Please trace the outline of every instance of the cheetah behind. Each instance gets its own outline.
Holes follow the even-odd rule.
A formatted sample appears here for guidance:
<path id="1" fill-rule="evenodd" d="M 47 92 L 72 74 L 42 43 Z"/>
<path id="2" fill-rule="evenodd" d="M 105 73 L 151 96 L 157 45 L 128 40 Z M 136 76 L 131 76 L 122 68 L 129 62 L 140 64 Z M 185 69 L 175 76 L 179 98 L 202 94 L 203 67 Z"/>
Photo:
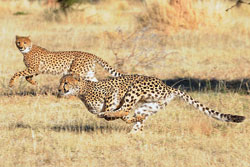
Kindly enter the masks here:
<path id="1" fill-rule="evenodd" d="M 22 37 L 16 36 L 16 45 L 23 55 L 23 61 L 27 68 L 23 71 L 15 73 L 13 77 L 10 80 L 9 85 L 11 88 L 14 84 L 14 81 L 23 75 L 30 84 L 37 85 L 36 81 L 33 80 L 33 76 L 41 74 L 54 74 L 52 75 L 61 74 L 72 74 L 79 75 L 87 80 L 98 81 L 95 77 L 95 66 L 97 62 L 100 65 L 111 74 L 116 77 L 123 75 L 116 71 L 104 61 L 100 58 L 90 53 L 78 51 L 62 51 L 54 52 L 46 50 L 46 49 L 36 45 L 33 45 L 29 37 Z"/>
<path id="2" fill-rule="evenodd" d="M 96 114 L 101 118 L 108 120 L 121 119 L 128 123 L 135 123 L 131 131 L 132 132 L 136 132 L 143 129 L 144 123 L 149 116 L 154 114 L 167 105 L 174 97 L 178 96 L 186 102 L 192 105 L 208 116 L 221 121 L 238 123 L 243 121 L 246 117 L 235 115 L 220 113 L 209 108 L 195 100 L 184 92 L 170 87 L 165 84 L 158 78 L 136 75 L 125 75 L 121 77 L 107 79 L 97 82 L 82 80 L 81 78 L 70 75 L 66 75 L 60 79 L 59 96 L 64 95 L 75 95 L 79 97 L 91 113 Z M 128 114 L 133 110 L 135 111 L 133 117 Z"/>

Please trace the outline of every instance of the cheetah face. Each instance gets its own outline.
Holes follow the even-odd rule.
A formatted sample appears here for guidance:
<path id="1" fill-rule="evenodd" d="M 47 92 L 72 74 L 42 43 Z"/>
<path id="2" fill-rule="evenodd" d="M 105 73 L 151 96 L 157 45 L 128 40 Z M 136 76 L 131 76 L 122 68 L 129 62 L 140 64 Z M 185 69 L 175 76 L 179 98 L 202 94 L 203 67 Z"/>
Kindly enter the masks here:
<path id="1" fill-rule="evenodd" d="M 79 89 L 79 81 L 76 79 L 71 75 L 66 75 L 61 78 L 60 83 L 58 90 L 58 97 L 60 98 L 61 96 L 74 95 L 78 95 L 80 87 Z"/>
<path id="2" fill-rule="evenodd" d="M 21 51 L 21 53 L 25 54 L 23 53 L 27 53 L 31 50 L 32 46 L 31 39 L 30 41 L 29 37 L 26 37 L 16 36 L 16 44 L 17 48 Z"/>

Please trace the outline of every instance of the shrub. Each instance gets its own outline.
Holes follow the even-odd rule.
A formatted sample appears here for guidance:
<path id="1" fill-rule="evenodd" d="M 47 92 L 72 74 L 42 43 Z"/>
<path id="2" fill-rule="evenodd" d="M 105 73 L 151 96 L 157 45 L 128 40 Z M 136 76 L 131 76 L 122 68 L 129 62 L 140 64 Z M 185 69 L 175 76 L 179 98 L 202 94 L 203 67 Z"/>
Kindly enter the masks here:
<path id="1" fill-rule="evenodd" d="M 76 4 L 87 3 L 91 3 L 98 2 L 98 0 L 58 0 L 56 1 L 60 4 L 60 8 L 66 15 L 68 11 L 68 10 L 72 9 L 72 6 Z"/>
<path id="2" fill-rule="evenodd" d="M 158 1 L 150 0 L 144 0 L 144 12 L 140 13 L 137 18 L 143 27 L 147 26 L 151 25 L 150 26 L 162 31 L 167 31 L 167 33 L 169 33 L 173 31 L 177 31 L 181 28 L 190 29 L 194 29 L 198 27 L 199 25 L 204 23 L 204 15 L 205 14 L 200 11 L 195 9 L 193 4 L 194 2 L 190 0 L 172 0 L 168 1 L 164 0 L 156 0 Z"/>

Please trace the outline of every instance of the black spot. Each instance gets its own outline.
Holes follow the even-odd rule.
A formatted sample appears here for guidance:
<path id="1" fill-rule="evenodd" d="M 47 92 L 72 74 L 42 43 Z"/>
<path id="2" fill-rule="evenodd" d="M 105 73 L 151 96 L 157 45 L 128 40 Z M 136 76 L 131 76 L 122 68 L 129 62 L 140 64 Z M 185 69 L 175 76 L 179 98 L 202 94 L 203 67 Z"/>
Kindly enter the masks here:
<path id="1" fill-rule="evenodd" d="M 245 120 L 245 117 L 243 116 L 234 115 L 230 115 L 230 121 L 234 122 L 239 123 Z"/>

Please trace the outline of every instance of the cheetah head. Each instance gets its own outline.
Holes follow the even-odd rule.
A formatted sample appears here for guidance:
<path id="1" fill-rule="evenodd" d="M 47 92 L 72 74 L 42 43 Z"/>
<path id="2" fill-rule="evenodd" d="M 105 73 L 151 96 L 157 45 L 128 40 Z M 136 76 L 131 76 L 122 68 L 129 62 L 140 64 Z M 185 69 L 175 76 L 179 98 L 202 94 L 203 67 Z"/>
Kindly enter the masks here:
<path id="1" fill-rule="evenodd" d="M 59 98 L 63 96 L 72 95 L 74 95 L 75 96 L 79 94 L 80 90 L 80 84 L 82 84 L 81 81 L 80 77 L 78 77 L 71 75 L 67 75 L 63 76 L 60 80 L 60 84 L 58 90 L 58 96 Z"/>
<path id="2" fill-rule="evenodd" d="M 21 51 L 21 53 L 25 54 L 23 53 L 27 53 L 31 50 L 32 46 L 32 43 L 30 39 L 29 40 L 29 35 L 28 37 L 20 36 L 16 36 L 16 44 L 17 48 Z"/>

